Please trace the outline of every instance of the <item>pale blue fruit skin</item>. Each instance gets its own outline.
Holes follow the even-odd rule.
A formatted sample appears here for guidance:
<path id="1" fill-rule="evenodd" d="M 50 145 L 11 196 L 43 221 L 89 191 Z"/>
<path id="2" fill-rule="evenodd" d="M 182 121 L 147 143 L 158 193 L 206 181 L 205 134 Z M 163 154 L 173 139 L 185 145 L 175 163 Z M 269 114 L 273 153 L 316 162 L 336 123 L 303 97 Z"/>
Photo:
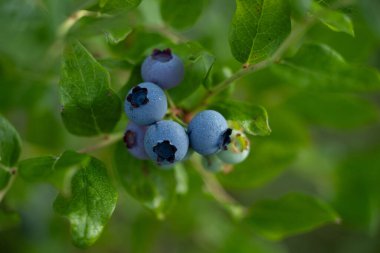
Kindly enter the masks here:
<path id="1" fill-rule="evenodd" d="M 249 141 L 245 134 L 239 131 L 233 130 L 233 131 L 230 137 L 231 139 L 231 143 L 227 145 L 227 150 L 223 150 L 217 154 L 218 158 L 222 161 L 227 164 L 237 164 L 243 162 L 248 156 L 250 152 L 250 145 L 248 144 L 248 145 L 247 149 L 241 150 L 241 152 L 234 152 L 231 148 L 232 143 L 236 137 L 237 134 L 239 134 L 249 142 Z"/>
<path id="2" fill-rule="evenodd" d="M 165 160 L 159 164 L 163 168 L 169 168 L 177 162 L 182 161 L 185 157 L 188 151 L 189 145 L 189 140 L 186 132 L 184 128 L 176 122 L 168 120 L 163 120 L 158 122 L 153 125 L 149 126 L 145 135 L 144 142 L 145 151 L 149 155 L 150 159 L 156 162 L 158 158 L 157 154 L 152 150 L 156 145 L 164 141 L 169 141 L 171 145 L 173 145 L 178 149 L 175 153 L 175 159 L 173 163 L 171 163 Z"/>
<path id="3" fill-rule="evenodd" d="M 141 73 L 142 77 L 145 82 L 152 82 L 158 85 L 164 89 L 169 89 L 174 87 L 181 83 L 184 77 L 184 65 L 182 61 L 179 57 L 172 53 L 172 59 L 166 62 L 162 62 L 153 58 L 152 56 L 148 56 L 144 61 L 141 68 Z"/>
<path id="4" fill-rule="evenodd" d="M 145 153 L 144 143 L 144 139 L 147 128 L 146 126 L 140 126 L 131 121 L 128 124 L 125 132 L 130 131 L 132 131 L 135 135 L 135 139 L 136 141 L 134 146 L 130 148 L 127 148 L 130 153 L 135 157 L 141 160 L 148 160 L 149 158 L 146 152 Z"/>
<path id="5" fill-rule="evenodd" d="M 136 85 L 142 88 L 147 88 L 148 91 L 147 96 L 149 102 L 135 109 L 126 99 L 125 102 L 125 111 L 129 119 L 135 123 L 139 125 L 150 125 L 162 119 L 166 113 L 168 108 L 166 95 L 162 89 L 158 86 L 153 83 L 147 82 Z M 133 88 L 128 92 L 127 96 L 132 93 Z"/>
<path id="6" fill-rule="evenodd" d="M 218 112 L 211 110 L 206 110 L 199 113 L 193 118 L 189 124 L 188 129 L 189 138 L 190 142 L 190 146 L 198 153 L 202 155 L 211 155 L 216 153 L 220 151 L 222 138 L 223 133 L 228 129 L 228 124 L 224 117 Z"/>
<path id="7" fill-rule="evenodd" d="M 235 153 L 228 149 L 229 150 L 223 150 L 217 154 L 218 158 L 224 162 L 224 163 L 231 164 L 237 164 L 242 162 L 247 158 L 249 154 L 249 150 L 244 150 L 243 152 L 239 153 Z"/>
<path id="8" fill-rule="evenodd" d="M 209 156 L 202 156 L 201 162 L 204 169 L 209 171 L 212 172 L 218 172 L 222 170 L 224 165 L 224 163 L 216 156 L 218 155 L 213 155 Z"/>

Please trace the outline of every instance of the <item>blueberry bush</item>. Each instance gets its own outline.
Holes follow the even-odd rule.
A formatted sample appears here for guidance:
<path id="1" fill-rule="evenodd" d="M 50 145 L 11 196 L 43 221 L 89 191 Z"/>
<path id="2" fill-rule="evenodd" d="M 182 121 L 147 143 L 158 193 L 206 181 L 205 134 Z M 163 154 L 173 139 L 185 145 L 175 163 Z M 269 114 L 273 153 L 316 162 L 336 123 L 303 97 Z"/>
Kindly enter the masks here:
<path id="1" fill-rule="evenodd" d="M 304 253 L 374 253 L 380 251 L 380 10 L 380 0 L 370 0 L 0 0 L 0 252 L 108 252 L 159 253 L 163 252 L 234 253 Z"/>

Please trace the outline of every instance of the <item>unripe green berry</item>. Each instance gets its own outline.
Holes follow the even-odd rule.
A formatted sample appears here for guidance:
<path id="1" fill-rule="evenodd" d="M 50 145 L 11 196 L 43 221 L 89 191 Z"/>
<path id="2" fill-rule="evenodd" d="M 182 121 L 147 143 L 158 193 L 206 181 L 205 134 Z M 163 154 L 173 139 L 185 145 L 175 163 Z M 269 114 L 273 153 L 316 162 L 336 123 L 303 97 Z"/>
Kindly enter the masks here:
<path id="1" fill-rule="evenodd" d="M 230 164 L 235 164 L 240 163 L 246 159 L 249 154 L 250 150 L 250 142 L 249 140 L 243 132 L 235 130 L 233 130 L 231 136 L 230 134 L 231 141 L 226 147 L 226 149 L 222 151 L 217 154 L 218 158 L 225 163 Z"/>

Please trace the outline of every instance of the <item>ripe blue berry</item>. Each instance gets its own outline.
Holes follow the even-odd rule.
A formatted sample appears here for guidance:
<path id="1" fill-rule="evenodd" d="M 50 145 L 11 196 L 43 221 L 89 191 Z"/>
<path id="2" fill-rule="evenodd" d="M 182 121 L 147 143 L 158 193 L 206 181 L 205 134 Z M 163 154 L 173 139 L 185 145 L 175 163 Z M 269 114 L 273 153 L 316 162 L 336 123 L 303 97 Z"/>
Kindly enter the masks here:
<path id="1" fill-rule="evenodd" d="M 161 120 L 164 116 L 167 110 L 167 101 L 166 96 L 163 90 L 158 86 L 152 83 L 144 82 L 132 88 L 129 92 L 126 98 L 125 105 L 125 109 L 126 113 L 130 120 L 134 122 L 139 125 L 149 125 Z"/>
<path id="2" fill-rule="evenodd" d="M 170 49 L 161 50 L 155 49 L 151 55 L 146 58 L 142 65 L 141 70 L 142 77 L 144 81 L 148 82 L 152 82 L 158 85 L 164 89 L 168 89 L 172 88 L 176 86 L 183 80 L 184 76 L 184 65 L 179 57 L 172 53 Z"/>
<path id="3" fill-rule="evenodd" d="M 230 135 L 231 142 L 227 145 L 225 150 L 223 150 L 217 154 L 218 158 L 224 162 L 225 163 L 232 164 L 236 164 L 241 162 L 245 160 L 247 157 L 249 153 L 250 149 L 250 144 L 249 140 L 244 133 L 243 133 L 239 131 L 233 130 L 231 136 Z"/>
<path id="4" fill-rule="evenodd" d="M 188 137 L 183 127 L 177 123 L 173 121 L 169 121 L 163 120 L 149 127 L 145 135 L 144 142 L 145 150 L 149 157 L 159 165 L 167 166 L 168 165 L 172 165 L 177 162 L 183 160 L 186 155 L 188 151 L 189 143 Z"/>
<path id="5" fill-rule="evenodd" d="M 229 135 L 231 134 L 232 130 L 228 128 L 227 122 L 223 116 L 219 113 L 215 111 L 211 110 L 207 110 L 199 113 L 193 118 L 189 124 L 188 129 L 190 144 L 193 149 L 197 152 L 202 155 L 211 155 L 216 153 L 227 145 L 230 141 Z"/>
<path id="6" fill-rule="evenodd" d="M 131 121 L 130 121 L 127 126 L 126 131 L 124 135 L 124 142 L 127 148 L 131 154 L 135 157 L 139 159 L 145 160 L 149 158 L 145 151 L 144 144 L 144 138 L 147 127 L 143 126 L 140 126 Z"/>

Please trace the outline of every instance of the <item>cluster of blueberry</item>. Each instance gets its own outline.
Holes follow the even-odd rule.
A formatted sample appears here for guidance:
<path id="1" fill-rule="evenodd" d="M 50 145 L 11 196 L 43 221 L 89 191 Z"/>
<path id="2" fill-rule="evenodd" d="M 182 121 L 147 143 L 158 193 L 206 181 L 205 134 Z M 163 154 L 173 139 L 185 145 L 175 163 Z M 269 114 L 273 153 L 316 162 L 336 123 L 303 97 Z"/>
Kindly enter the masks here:
<path id="1" fill-rule="evenodd" d="M 246 158 L 249 152 L 249 142 L 246 136 L 240 131 L 230 129 L 224 117 L 218 112 L 211 110 L 206 110 L 199 113 L 190 121 L 187 130 L 179 124 L 170 120 L 163 120 L 168 108 L 166 95 L 163 89 L 169 89 L 175 87 L 184 79 L 184 65 L 180 58 L 172 53 L 170 49 L 160 50 L 155 49 L 151 55 L 146 58 L 142 65 L 141 72 L 144 81 L 131 89 L 128 93 L 125 102 L 125 111 L 130 120 L 125 133 L 124 141 L 131 154 L 139 159 L 150 159 L 163 167 L 170 167 L 174 164 L 189 157 L 193 150 L 204 156 L 204 166 L 212 170 L 216 170 L 216 164 L 228 163 L 232 164 L 241 162 Z"/>

